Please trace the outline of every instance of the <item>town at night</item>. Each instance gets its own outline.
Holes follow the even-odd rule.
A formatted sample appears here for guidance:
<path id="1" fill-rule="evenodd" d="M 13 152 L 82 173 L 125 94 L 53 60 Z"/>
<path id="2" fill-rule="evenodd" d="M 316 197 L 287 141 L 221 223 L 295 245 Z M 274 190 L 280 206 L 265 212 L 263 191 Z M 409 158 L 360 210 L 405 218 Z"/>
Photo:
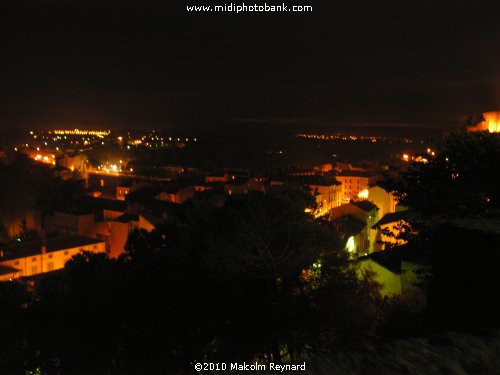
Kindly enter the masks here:
<path id="1" fill-rule="evenodd" d="M 227 4 L 203 0 L 172 3 L 158 1 L 3 2 L 0 9 L 0 375 L 321 374 L 500 374 L 500 122 L 500 69 L 498 5 L 465 0 L 411 3 L 353 1 Z"/>

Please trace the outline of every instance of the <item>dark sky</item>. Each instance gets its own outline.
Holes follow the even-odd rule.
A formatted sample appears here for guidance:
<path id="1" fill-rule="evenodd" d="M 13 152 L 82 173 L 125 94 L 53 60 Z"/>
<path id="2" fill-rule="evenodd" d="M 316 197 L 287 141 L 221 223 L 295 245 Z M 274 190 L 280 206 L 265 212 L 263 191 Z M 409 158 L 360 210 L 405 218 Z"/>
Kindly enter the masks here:
<path id="1" fill-rule="evenodd" d="M 188 126 L 268 124 L 341 125 L 359 124 L 445 127 L 455 124 L 462 115 L 500 108 L 500 8 L 494 2 L 480 1 L 411 0 L 327 1 L 301 0 L 300 4 L 313 5 L 312 13 L 188 13 L 185 5 L 228 5 L 230 0 L 101 1 L 82 0 L 53 1 L 2 1 L 0 7 L 0 126 L 22 128 L 90 126 L 115 127 Z M 268 5 L 282 2 L 267 0 Z"/>

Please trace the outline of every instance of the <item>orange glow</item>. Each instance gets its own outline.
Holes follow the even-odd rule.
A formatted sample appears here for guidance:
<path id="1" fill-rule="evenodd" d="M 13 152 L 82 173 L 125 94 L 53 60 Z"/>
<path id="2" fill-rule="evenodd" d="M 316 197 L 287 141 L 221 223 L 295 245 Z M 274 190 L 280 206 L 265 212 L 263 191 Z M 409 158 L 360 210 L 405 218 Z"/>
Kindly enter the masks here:
<path id="1" fill-rule="evenodd" d="M 484 121 L 481 122 L 474 126 L 468 127 L 468 131 L 471 132 L 483 131 L 487 131 L 491 133 L 500 133 L 500 111 L 496 111 L 492 112 L 487 112 L 482 114 Z"/>
<path id="2" fill-rule="evenodd" d="M 409 161 L 409 155 L 407 154 L 403 154 L 403 160 L 408 161 Z"/>
<path id="3" fill-rule="evenodd" d="M 36 161 L 48 164 L 55 164 L 55 155 L 49 154 L 44 154 L 41 152 L 28 152 L 30 151 L 26 152 L 30 158 Z"/>
<path id="4" fill-rule="evenodd" d="M 369 193 L 368 189 L 363 189 L 365 190 L 360 191 L 358 195 L 358 198 L 363 199 L 368 199 Z"/>

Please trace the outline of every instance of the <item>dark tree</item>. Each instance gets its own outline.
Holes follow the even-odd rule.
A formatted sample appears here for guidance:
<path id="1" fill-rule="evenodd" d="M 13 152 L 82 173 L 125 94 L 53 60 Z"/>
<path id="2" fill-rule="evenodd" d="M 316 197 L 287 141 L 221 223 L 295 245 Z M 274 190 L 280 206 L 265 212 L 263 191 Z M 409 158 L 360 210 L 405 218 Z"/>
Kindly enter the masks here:
<path id="1" fill-rule="evenodd" d="M 498 235 L 500 231 L 500 186 L 497 181 L 500 177 L 500 143 L 497 134 L 479 133 L 465 133 L 461 131 L 453 131 L 435 158 L 431 158 L 428 163 L 414 163 L 393 186 L 401 202 L 410 208 L 412 215 L 408 217 L 411 227 L 409 239 L 409 247 L 431 266 L 427 296 L 429 319 L 439 325 L 459 327 L 475 327 L 500 323 L 496 297 L 500 292 L 496 267 L 499 258 Z"/>
<path id="2" fill-rule="evenodd" d="M 410 167 L 408 172 L 402 174 L 402 178 L 393 186 L 397 193 L 401 203 L 410 207 L 426 218 L 438 218 L 447 219 L 459 217 L 489 217 L 498 215 L 500 206 L 500 185 L 496 182 L 500 176 L 500 145 L 496 136 L 484 133 L 466 133 L 459 131 L 455 131 L 450 134 L 444 145 L 435 158 L 430 158 L 428 163 L 413 163 Z"/>

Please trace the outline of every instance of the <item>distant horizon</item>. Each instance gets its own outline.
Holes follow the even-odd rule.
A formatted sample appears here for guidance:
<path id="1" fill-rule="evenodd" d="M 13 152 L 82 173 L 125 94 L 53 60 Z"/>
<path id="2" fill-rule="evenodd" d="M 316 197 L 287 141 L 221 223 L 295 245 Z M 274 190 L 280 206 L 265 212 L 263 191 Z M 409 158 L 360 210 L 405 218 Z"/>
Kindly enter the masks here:
<path id="1" fill-rule="evenodd" d="M 123 124 L 121 127 L 116 124 L 83 123 L 61 124 L 57 124 L 50 126 L 33 126 L 25 128 L 13 127 L 8 127 L 0 128 L 0 134 L 12 133 L 13 134 L 26 134 L 32 131 L 48 131 L 56 129 L 69 130 L 79 129 L 84 130 L 109 130 L 116 132 L 131 130 L 142 130 L 146 131 L 150 130 L 195 131 L 203 132 L 220 131 L 226 131 L 229 133 L 251 130 L 271 130 L 292 132 L 303 131 L 312 131 L 347 132 L 351 129 L 354 131 L 367 130 L 371 131 L 382 130 L 412 130 L 434 132 L 439 133 L 461 125 L 460 123 L 452 124 L 447 124 L 442 127 L 437 128 L 427 124 L 399 123 L 365 123 L 333 124 L 329 125 L 323 124 L 310 124 L 298 122 L 286 124 L 268 121 L 257 122 L 251 121 L 235 121 L 231 123 L 218 123 L 195 125 L 189 125 L 183 126 L 174 124 L 170 125 L 147 124 L 139 125 Z M 234 126 L 237 124 L 241 126 Z"/>

